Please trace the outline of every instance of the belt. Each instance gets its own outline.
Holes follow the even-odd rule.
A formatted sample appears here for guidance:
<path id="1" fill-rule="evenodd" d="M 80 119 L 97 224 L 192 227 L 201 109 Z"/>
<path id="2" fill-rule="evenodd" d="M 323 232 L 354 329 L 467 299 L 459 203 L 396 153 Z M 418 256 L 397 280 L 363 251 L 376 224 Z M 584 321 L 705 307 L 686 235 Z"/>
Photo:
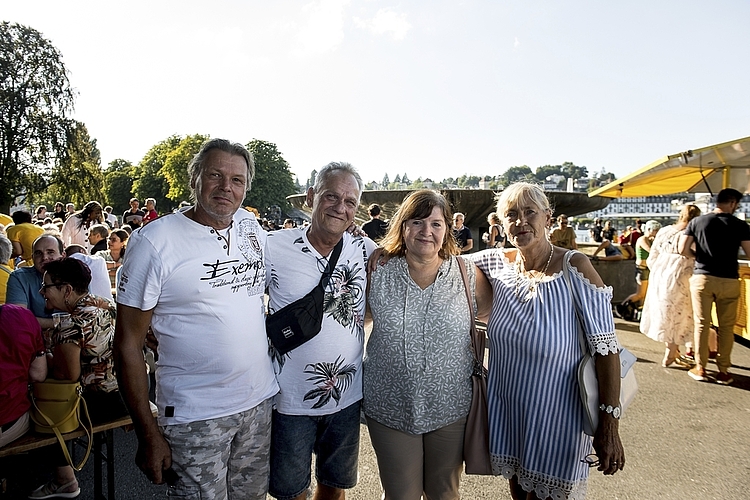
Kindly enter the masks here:
<path id="1" fill-rule="evenodd" d="M 0 426 L 0 430 L 3 432 L 6 432 L 15 425 L 20 418 L 21 417 L 19 417 L 9 422 Z"/>

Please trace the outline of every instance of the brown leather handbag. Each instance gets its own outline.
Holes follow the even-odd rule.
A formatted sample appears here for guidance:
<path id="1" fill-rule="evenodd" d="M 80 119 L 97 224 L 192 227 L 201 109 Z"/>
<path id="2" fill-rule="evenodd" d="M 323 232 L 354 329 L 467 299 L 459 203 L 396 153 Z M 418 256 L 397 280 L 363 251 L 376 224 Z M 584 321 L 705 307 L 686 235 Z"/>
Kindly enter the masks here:
<path id="1" fill-rule="evenodd" d="M 485 335 L 477 330 L 472 298 L 464 260 L 460 256 L 456 258 L 463 280 L 471 318 L 471 328 L 472 348 L 474 356 L 474 369 L 471 377 L 473 390 L 471 406 L 467 419 L 464 437 L 464 444 L 463 451 L 466 474 L 481 475 L 493 475 L 489 450 L 489 433 L 486 378 L 487 370 L 484 365 Z"/>

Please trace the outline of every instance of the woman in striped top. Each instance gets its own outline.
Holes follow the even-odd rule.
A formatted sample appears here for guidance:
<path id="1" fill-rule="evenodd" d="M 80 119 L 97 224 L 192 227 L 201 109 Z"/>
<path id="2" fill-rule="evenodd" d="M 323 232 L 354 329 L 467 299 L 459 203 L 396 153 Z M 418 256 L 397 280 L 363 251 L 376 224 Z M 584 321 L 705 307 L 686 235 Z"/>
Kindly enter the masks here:
<path id="1" fill-rule="evenodd" d="M 586 255 L 553 246 L 546 236 L 553 212 L 544 193 L 538 186 L 518 182 L 505 189 L 499 198 L 497 208 L 507 236 L 516 249 L 490 249 L 477 254 L 475 263 L 489 279 L 493 289 L 493 309 L 488 325 L 490 352 L 488 385 L 490 436 L 490 448 L 494 472 L 510 480 L 511 495 L 515 499 L 581 499 L 585 497 L 589 467 L 586 458 L 592 451 L 592 441 L 583 431 L 583 413 L 575 371 L 581 358 L 576 314 L 570 291 L 562 274 L 563 259 L 570 258 L 572 285 L 581 299 L 582 317 L 591 352 L 596 354 L 600 399 L 604 409 L 600 414 L 600 423 L 593 440 L 593 447 L 598 459 L 598 469 L 605 474 L 613 474 L 624 467 L 625 457 L 618 431 L 619 403 L 619 344 L 615 334 L 611 308 L 611 287 L 605 287 Z"/>

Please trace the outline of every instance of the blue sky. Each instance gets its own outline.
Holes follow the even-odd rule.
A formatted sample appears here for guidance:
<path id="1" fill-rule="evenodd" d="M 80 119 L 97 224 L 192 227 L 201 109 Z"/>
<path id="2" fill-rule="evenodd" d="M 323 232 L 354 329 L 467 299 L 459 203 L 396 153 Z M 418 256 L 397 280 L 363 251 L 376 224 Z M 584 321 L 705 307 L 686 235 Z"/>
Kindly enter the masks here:
<path id="1" fill-rule="evenodd" d="M 750 135 L 750 69 L 746 36 L 750 5 L 746 0 L 633 0 L 628 2 L 502 0 L 422 1 L 357 0 L 246 1 L 79 1 L 1 0 L 2 20 L 26 24 L 42 32 L 61 51 L 73 85 L 78 91 L 75 118 L 85 123 L 101 149 L 103 164 L 120 157 L 137 163 L 151 146 L 171 135 L 201 133 L 243 142 L 256 138 L 275 143 L 301 181 L 331 160 L 350 161 L 368 182 L 407 172 L 411 179 L 501 174 L 510 166 L 556 164 L 569 161 L 596 171 L 605 169 L 621 176 L 666 155 Z"/>

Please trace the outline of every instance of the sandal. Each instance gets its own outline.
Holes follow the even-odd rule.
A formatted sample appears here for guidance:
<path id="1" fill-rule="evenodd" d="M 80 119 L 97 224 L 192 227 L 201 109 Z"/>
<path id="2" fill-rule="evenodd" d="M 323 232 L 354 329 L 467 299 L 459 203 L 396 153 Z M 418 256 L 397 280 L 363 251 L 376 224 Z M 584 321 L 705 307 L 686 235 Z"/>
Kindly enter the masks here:
<path id="1" fill-rule="evenodd" d="M 678 367 L 685 368 L 692 368 L 695 363 L 690 361 L 689 359 L 683 355 L 677 350 L 675 356 L 670 358 L 668 352 L 666 353 L 662 363 L 662 367 L 666 368 L 674 364 Z"/>

